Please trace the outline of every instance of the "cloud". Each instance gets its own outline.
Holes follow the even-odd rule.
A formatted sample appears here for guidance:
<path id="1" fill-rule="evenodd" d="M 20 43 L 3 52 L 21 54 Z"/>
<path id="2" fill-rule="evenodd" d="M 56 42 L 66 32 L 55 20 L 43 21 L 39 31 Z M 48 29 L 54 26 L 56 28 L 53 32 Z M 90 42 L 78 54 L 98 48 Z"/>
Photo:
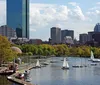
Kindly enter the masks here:
<path id="1" fill-rule="evenodd" d="M 89 12 L 88 10 L 87 15 L 92 16 L 92 18 L 94 14 L 96 18 L 97 17 L 100 16 L 100 6 L 96 6 L 94 7 L 89 9 Z"/>
<path id="2" fill-rule="evenodd" d="M 69 8 L 68 10 L 67 6 L 61 5 L 60 6 L 48 4 L 38 4 L 40 5 L 36 4 L 32 4 L 31 2 L 30 9 L 30 22 L 31 26 L 35 26 L 33 27 L 38 28 L 44 27 L 48 25 L 56 22 L 67 21 L 68 20 L 68 16 Z"/>
<path id="3" fill-rule="evenodd" d="M 3 25 L 7 24 L 6 23 L 6 4 L 5 0 L 0 0 L 0 26 Z"/>
<path id="4" fill-rule="evenodd" d="M 78 4 L 75 2 L 70 2 L 67 4 L 73 5 L 71 6 L 76 6 Z"/>
<path id="5" fill-rule="evenodd" d="M 100 10 L 95 10 L 96 14 L 100 14 Z"/>
<path id="6" fill-rule="evenodd" d="M 97 2 L 94 7 L 88 9 L 87 13 L 86 11 L 87 16 L 91 18 L 91 20 L 96 22 L 100 22 L 100 2 Z"/>
<path id="7" fill-rule="evenodd" d="M 100 2 L 95 3 L 98 5 L 100 5 Z"/>
<path id="8" fill-rule="evenodd" d="M 89 9 L 91 11 L 99 9 L 100 11 L 100 6 L 95 6 Z"/>
<path id="9" fill-rule="evenodd" d="M 73 19 L 80 20 L 84 20 L 82 21 L 86 20 L 86 18 L 82 11 L 80 7 L 76 5 L 75 7 L 74 5 L 74 9 L 71 9 L 70 11 L 70 15 Z"/>
<path id="10" fill-rule="evenodd" d="M 85 16 L 82 11 L 80 7 L 76 5 L 73 9 L 68 8 L 66 5 L 62 5 L 50 4 L 37 4 L 31 3 L 30 8 L 30 22 L 33 26 L 34 23 L 34 26 L 39 26 L 37 27 L 41 26 L 39 27 L 44 26 L 45 26 L 51 23 L 56 22 L 66 22 L 71 19 L 72 19 L 73 16 L 73 19 L 78 20 L 85 20 Z"/>

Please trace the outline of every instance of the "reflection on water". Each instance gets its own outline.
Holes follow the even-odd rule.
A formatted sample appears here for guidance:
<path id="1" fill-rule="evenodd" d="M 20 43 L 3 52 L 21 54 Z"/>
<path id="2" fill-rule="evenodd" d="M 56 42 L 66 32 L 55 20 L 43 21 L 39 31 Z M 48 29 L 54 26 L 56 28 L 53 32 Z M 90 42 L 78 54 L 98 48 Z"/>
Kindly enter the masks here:
<path id="1" fill-rule="evenodd" d="M 62 79 L 65 80 L 67 79 L 65 78 L 69 79 L 67 77 L 69 73 L 69 70 L 66 71 L 65 69 L 62 73 Z"/>
<path id="2" fill-rule="evenodd" d="M 43 85 L 100 85 L 100 66 L 99 62 L 97 66 L 93 66 L 89 65 L 92 63 L 86 58 L 74 58 L 70 57 L 69 59 L 68 57 L 69 62 L 68 60 L 70 68 L 69 70 L 63 70 L 61 69 L 63 61 L 62 60 L 61 62 L 62 58 L 53 58 L 53 60 L 59 61 L 56 63 L 52 63 L 46 67 L 45 67 L 38 69 L 32 69 L 31 72 L 30 76 L 32 80 L 31 82 L 32 84 Z M 87 65 L 87 67 L 79 68 L 75 68 L 71 67 L 74 65 Z"/>

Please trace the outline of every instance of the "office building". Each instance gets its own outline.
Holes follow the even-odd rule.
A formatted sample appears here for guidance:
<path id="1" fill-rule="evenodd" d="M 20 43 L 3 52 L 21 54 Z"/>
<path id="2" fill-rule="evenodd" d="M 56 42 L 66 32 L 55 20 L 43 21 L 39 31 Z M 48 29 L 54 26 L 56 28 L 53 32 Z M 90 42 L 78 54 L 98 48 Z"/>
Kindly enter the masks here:
<path id="1" fill-rule="evenodd" d="M 25 44 L 29 42 L 29 39 L 27 38 L 9 38 L 9 40 L 11 43 L 18 44 L 18 45 Z"/>
<path id="2" fill-rule="evenodd" d="M 95 32 L 92 36 L 93 40 L 100 43 L 100 32 Z"/>
<path id="3" fill-rule="evenodd" d="M 16 34 L 15 30 L 11 28 L 6 25 L 4 25 L 0 27 L 0 35 L 5 36 L 8 38 L 14 37 L 15 38 L 16 38 Z"/>
<path id="4" fill-rule="evenodd" d="M 83 33 L 85 34 L 80 34 L 79 36 L 79 40 L 81 44 L 85 44 L 88 40 L 88 34 Z"/>
<path id="5" fill-rule="evenodd" d="M 92 41 L 94 39 L 92 37 L 94 33 L 93 31 L 89 32 L 88 33 L 88 41 Z"/>
<path id="6" fill-rule="evenodd" d="M 61 41 L 63 42 L 65 37 L 68 36 L 70 36 L 72 39 L 73 41 L 74 37 L 74 31 L 72 30 L 61 30 Z"/>
<path id="7" fill-rule="evenodd" d="M 100 32 L 100 22 L 99 24 L 98 22 L 94 28 L 94 32 Z"/>
<path id="8" fill-rule="evenodd" d="M 51 30 L 51 43 L 53 44 L 57 43 L 61 43 L 61 29 L 58 27 L 52 27 Z"/>
<path id="9" fill-rule="evenodd" d="M 29 38 L 29 0 L 7 0 L 7 25 L 15 30 L 16 30 L 17 37 L 28 38 Z"/>

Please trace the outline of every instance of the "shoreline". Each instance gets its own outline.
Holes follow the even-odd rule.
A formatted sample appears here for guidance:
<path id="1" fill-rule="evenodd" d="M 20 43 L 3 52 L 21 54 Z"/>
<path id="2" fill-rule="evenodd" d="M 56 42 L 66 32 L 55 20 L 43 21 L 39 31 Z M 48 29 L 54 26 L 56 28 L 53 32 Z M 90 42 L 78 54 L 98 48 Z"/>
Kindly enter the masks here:
<path id="1" fill-rule="evenodd" d="M 26 80 L 22 80 L 14 77 L 19 73 L 22 73 L 26 70 L 28 70 L 32 69 L 35 65 L 36 64 L 32 64 L 26 69 L 26 67 L 23 67 L 25 68 L 17 71 L 15 71 L 17 72 L 9 76 L 7 76 L 7 79 L 12 82 L 14 82 L 21 85 L 34 85 L 36 84 L 32 84 L 29 82 L 24 81 Z"/>

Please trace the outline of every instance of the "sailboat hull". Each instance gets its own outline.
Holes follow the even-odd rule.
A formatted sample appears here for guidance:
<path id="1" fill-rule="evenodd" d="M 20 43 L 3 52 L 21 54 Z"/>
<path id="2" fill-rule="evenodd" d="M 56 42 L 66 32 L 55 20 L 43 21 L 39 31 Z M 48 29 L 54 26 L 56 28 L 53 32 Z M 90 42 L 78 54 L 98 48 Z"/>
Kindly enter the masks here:
<path id="1" fill-rule="evenodd" d="M 37 68 L 41 68 L 41 66 L 34 66 L 36 67 L 32 67 L 36 69 Z"/>
<path id="2" fill-rule="evenodd" d="M 100 59 L 93 59 L 92 62 L 100 62 Z"/>
<path id="3" fill-rule="evenodd" d="M 90 61 L 92 61 L 92 59 L 87 60 Z"/>
<path id="4" fill-rule="evenodd" d="M 68 69 L 70 68 L 67 67 L 62 67 L 63 70 Z"/>

